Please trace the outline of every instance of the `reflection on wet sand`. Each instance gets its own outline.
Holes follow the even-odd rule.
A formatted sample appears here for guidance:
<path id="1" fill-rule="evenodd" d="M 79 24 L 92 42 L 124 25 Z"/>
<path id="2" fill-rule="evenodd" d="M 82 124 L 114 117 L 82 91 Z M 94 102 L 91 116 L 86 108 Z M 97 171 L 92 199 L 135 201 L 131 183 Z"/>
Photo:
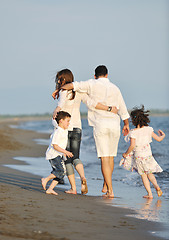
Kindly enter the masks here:
<path id="1" fill-rule="evenodd" d="M 162 201 L 161 200 L 157 200 L 155 203 L 153 199 L 146 199 L 144 203 L 141 204 L 141 208 L 139 209 L 138 209 L 137 213 L 137 217 L 141 219 L 145 219 L 151 221 L 158 221 L 160 220 L 159 211 L 162 205 Z"/>
<path id="2" fill-rule="evenodd" d="M 134 214 L 130 215 L 140 219 L 145 219 L 151 221 L 160 221 L 160 210 L 162 206 L 162 201 L 163 200 L 159 199 L 156 201 L 153 200 L 155 199 L 145 199 L 145 201 L 143 203 L 139 204 L 137 204 L 136 209 L 136 214 Z M 111 199 L 107 198 L 103 198 L 104 202 L 109 205 L 124 207 L 125 209 L 125 205 L 119 204 L 117 204 L 118 199 L 117 198 Z"/>

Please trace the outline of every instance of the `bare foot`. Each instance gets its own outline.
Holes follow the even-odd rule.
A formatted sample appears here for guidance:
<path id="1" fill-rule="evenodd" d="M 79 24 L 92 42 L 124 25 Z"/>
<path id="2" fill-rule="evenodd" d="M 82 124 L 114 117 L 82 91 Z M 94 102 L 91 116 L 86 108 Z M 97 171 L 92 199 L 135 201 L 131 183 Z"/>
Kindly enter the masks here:
<path id="1" fill-rule="evenodd" d="M 102 197 L 108 197 L 108 192 L 105 193 L 107 194 L 103 194 Z"/>
<path id="2" fill-rule="evenodd" d="M 153 199 L 153 196 L 151 195 L 146 195 L 142 197 L 148 199 Z"/>
<path id="3" fill-rule="evenodd" d="M 68 190 L 66 190 L 65 193 L 70 194 L 77 194 L 77 191 L 72 189 Z"/>
<path id="4" fill-rule="evenodd" d="M 87 194 L 88 192 L 87 182 L 85 178 L 84 177 L 81 181 L 81 194 Z"/>
<path id="5" fill-rule="evenodd" d="M 111 193 L 107 192 L 108 193 L 101 195 L 104 197 L 110 198 L 114 198 L 114 193 L 112 191 Z"/>
<path id="6" fill-rule="evenodd" d="M 159 197 L 162 196 L 163 193 L 161 189 L 159 187 L 157 190 L 156 188 L 157 194 Z"/>
<path id="7" fill-rule="evenodd" d="M 107 192 L 107 186 L 104 186 L 103 184 L 102 192 L 105 193 Z"/>
<path id="8" fill-rule="evenodd" d="M 114 198 L 114 193 L 112 192 L 110 193 L 108 193 L 108 198 Z"/>
<path id="9" fill-rule="evenodd" d="M 52 189 L 48 189 L 46 192 L 46 194 L 50 194 L 57 195 L 59 194 L 57 193 Z"/>
<path id="10" fill-rule="evenodd" d="M 41 178 L 41 183 L 44 190 L 46 190 L 46 185 L 48 181 L 47 182 L 46 178 Z"/>

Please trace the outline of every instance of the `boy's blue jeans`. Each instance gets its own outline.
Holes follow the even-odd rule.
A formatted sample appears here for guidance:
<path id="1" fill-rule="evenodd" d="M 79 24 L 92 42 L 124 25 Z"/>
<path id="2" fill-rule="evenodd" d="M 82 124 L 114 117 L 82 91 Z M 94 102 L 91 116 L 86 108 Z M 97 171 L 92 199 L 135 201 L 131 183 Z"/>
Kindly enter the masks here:
<path id="1" fill-rule="evenodd" d="M 51 159 L 48 161 L 50 162 L 52 169 L 53 169 L 51 173 L 55 175 L 55 178 L 52 180 L 55 180 L 59 182 L 61 179 L 62 181 L 66 173 L 66 171 L 65 164 L 62 156 L 58 155 L 60 156 L 55 157 L 57 158 Z"/>

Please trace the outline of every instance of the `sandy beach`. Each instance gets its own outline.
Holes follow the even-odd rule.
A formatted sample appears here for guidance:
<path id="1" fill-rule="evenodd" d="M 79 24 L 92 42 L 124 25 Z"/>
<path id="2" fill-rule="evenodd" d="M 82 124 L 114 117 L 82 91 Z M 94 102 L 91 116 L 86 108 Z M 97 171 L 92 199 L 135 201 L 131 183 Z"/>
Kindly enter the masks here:
<path id="1" fill-rule="evenodd" d="M 100 197 L 96 197 L 77 195 L 66 195 L 62 189 L 55 189 L 59 194 L 58 196 L 50 195 L 46 195 L 42 188 L 39 176 L 33 175 L 2 166 L 5 164 L 19 164 L 22 162 L 12 159 L 16 156 L 33 157 L 40 157 L 45 155 L 46 146 L 36 144 L 32 139 L 43 138 L 49 138 L 49 134 L 43 134 L 31 131 L 27 131 L 18 129 L 10 128 L 9 124 L 17 124 L 19 120 L 0 121 L 0 212 L 0 240 L 34 239 L 45 240 L 76 240 L 91 239 L 104 240 L 114 239 L 123 240 L 136 239 L 138 240 L 161 239 L 147 233 L 160 230 L 160 227 L 158 223 L 141 220 L 131 217 L 125 215 L 133 213 L 129 210 L 110 206 Z"/>

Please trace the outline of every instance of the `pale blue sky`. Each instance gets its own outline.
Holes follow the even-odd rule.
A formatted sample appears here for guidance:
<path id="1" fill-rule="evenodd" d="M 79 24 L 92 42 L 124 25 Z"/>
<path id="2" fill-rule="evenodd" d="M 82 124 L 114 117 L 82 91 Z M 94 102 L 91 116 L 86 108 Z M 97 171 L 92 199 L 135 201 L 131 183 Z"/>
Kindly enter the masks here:
<path id="1" fill-rule="evenodd" d="M 83 81 L 93 77 L 95 66 L 102 64 L 107 66 L 109 70 L 109 77 L 112 82 L 119 86 L 129 109 L 136 105 L 144 104 L 146 108 L 152 108 L 169 109 L 169 33 L 169 1 L 165 0 L 106 0 L 102 1 L 86 0 L 84 1 L 76 0 L 0 0 L 0 26 L 1 32 L 0 45 L 1 49 L 0 56 L 0 63 L 1 67 L 0 76 L 1 85 L 0 90 L 0 114 L 23 114 L 52 112 L 57 102 L 51 99 L 51 94 L 55 87 L 54 79 L 56 72 L 64 68 L 68 68 L 72 70 L 77 81 Z"/>

